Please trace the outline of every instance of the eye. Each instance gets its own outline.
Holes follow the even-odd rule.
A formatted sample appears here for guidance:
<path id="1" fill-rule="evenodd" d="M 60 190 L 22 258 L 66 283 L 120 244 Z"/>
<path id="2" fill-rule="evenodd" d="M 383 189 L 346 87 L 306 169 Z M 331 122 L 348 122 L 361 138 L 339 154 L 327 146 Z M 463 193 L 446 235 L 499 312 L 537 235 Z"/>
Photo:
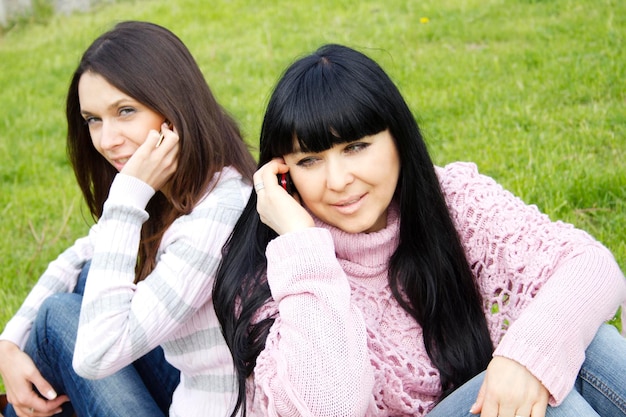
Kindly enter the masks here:
<path id="1" fill-rule="evenodd" d="M 135 111 L 136 110 L 132 107 L 121 107 L 118 112 L 120 116 L 127 116 L 134 113 Z"/>
<path id="2" fill-rule="evenodd" d="M 362 142 L 353 142 L 349 144 L 344 148 L 344 152 L 351 153 L 356 153 L 361 151 L 365 149 L 370 146 L 370 143 Z"/>
<path id="3" fill-rule="evenodd" d="M 296 164 L 298 165 L 296 166 L 304 167 L 304 168 L 312 166 L 316 162 L 320 159 L 312 156 L 308 156 L 308 157 L 301 158 Z"/>
<path id="4" fill-rule="evenodd" d="M 84 120 L 85 120 L 85 124 L 90 125 L 92 125 L 100 121 L 101 119 L 98 118 L 93 116 L 83 116 Z"/>

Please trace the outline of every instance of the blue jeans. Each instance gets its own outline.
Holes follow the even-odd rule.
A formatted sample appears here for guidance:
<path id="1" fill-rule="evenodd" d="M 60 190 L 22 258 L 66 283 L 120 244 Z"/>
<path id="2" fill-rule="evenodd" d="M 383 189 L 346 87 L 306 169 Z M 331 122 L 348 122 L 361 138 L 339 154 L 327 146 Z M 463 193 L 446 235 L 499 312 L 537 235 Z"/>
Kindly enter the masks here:
<path id="1" fill-rule="evenodd" d="M 71 402 L 63 405 L 63 411 L 60 416 L 69 417 L 75 412 L 79 417 L 96 416 L 108 416 L 146 417 L 167 416 L 173 393 L 180 380 L 180 372 L 165 360 L 163 350 L 159 347 L 109 377 L 97 380 L 88 380 L 77 375 L 73 370 L 72 363 L 83 291 L 89 264 L 81 272 L 78 284 L 73 293 L 56 294 L 48 298 L 41 307 L 24 350 L 32 359 L 43 376 L 54 388 L 58 394 L 67 394 Z M 5 417 L 16 417 L 14 409 L 10 404 L 4 412 Z"/>
<path id="2" fill-rule="evenodd" d="M 603 324 L 585 352 L 586 358 L 581 368 L 573 389 L 558 407 L 548 407 L 545 417 L 626 417 L 626 339 L 620 335 L 613 326 Z M 468 412 L 476 398 L 484 378 L 484 372 L 472 379 L 448 396 L 429 413 L 427 417 L 467 417 L 474 416 Z"/>

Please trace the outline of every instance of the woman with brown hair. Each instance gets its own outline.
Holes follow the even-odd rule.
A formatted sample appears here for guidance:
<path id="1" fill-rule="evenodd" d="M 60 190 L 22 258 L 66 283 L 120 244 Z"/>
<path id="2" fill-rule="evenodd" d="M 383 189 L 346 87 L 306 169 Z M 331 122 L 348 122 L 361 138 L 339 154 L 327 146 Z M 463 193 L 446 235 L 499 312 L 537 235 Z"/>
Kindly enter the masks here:
<path id="1" fill-rule="evenodd" d="M 221 249 L 249 197 L 255 164 L 235 122 L 215 100 L 195 60 L 180 39 L 163 27 L 143 22 L 122 22 L 94 41 L 84 54 L 70 84 L 67 99 L 68 153 L 79 185 L 96 224 L 84 236 L 52 262 L 0 336 L 0 368 L 10 404 L 4 412 L 6 416 L 70 414 L 99 416 L 222 415 L 232 407 L 234 384 L 231 356 L 222 336 L 211 299 L 214 274 L 221 258 Z"/>

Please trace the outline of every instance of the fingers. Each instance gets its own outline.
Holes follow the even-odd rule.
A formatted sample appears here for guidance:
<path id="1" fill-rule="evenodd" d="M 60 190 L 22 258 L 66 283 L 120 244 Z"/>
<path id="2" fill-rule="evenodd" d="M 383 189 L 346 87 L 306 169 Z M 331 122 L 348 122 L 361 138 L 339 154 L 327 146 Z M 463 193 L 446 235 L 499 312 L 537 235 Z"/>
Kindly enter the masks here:
<path id="1" fill-rule="evenodd" d="M 9 402 L 13 404 L 15 411 L 18 416 L 49 416 L 60 413 L 62 410 L 61 405 L 70 400 L 66 395 L 58 396 L 52 386 L 41 375 L 38 371 L 31 373 L 28 386 L 31 388 L 22 390 L 16 393 L 9 398 Z M 46 398 L 42 398 L 36 391 L 32 389 L 33 384 L 37 389 Z"/>
<path id="2" fill-rule="evenodd" d="M 160 146 L 164 138 L 165 138 L 166 130 L 170 130 L 172 129 L 168 123 L 166 122 L 164 122 L 161 127 L 161 132 L 160 130 L 159 138 L 155 146 L 157 148 Z"/>
<path id="3" fill-rule="evenodd" d="M 530 414 L 521 414 L 518 412 L 519 415 L 522 416 L 541 417 L 545 417 L 547 408 L 547 398 L 545 403 L 541 402 L 536 404 L 532 407 Z"/>
<path id="4" fill-rule="evenodd" d="M 159 136 L 159 138 L 155 146 L 155 148 L 158 148 L 161 144 L 165 136 L 164 132 L 161 132 Z"/>
<path id="5" fill-rule="evenodd" d="M 49 409 L 41 409 L 34 407 L 20 407 L 14 406 L 14 411 L 18 417 L 48 417 L 62 412 L 62 408 L 60 406 Z"/>
<path id="6" fill-rule="evenodd" d="M 51 385 L 43 377 L 40 373 L 36 373 L 38 374 L 33 376 L 31 381 L 37 389 L 46 399 L 50 400 L 54 400 L 57 396 L 57 394 Z"/>
<path id="7" fill-rule="evenodd" d="M 61 404 L 69 401 L 69 398 L 65 395 L 58 396 L 53 400 L 47 400 L 39 396 L 36 392 L 32 391 L 30 396 L 26 399 L 22 401 L 16 401 L 10 400 L 9 402 L 12 404 L 15 411 L 18 416 L 24 416 L 29 417 L 33 416 L 37 417 L 44 416 L 51 416 L 60 413 L 62 410 Z"/>
<path id="8" fill-rule="evenodd" d="M 177 149 L 179 141 L 179 136 L 174 129 L 169 127 L 166 123 L 162 123 L 160 131 L 152 130 L 149 133 L 142 147 L 146 148 L 146 151 L 153 152 L 157 152 L 157 148 L 159 153 L 166 154 L 173 150 Z"/>
<path id="9" fill-rule="evenodd" d="M 517 406 L 512 403 L 504 401 L 486 401 L 479 412 L 472 407 L 470 412 L 477 415 L 480 411 L 480 417 L 544 417 L 545 411 L 545 406 L 544 409 L 544 414 L 539 414 L 540 407 L 531 407 L 531 403 L 522 403 L 521 405 Z M 537 410 L 532 412 L 531 409 Z"/>
<path id="10" fill-rule="evenodd" d="M 480 417 L 545 417 L 549 396 L 547 389 L 524 366 L 513 360 L 496 356 L 489 364 L 482 384 L 474 404 L 469 411 L 473 414 L 480 413 Z"/>
<path id="11" fill-rule="evenodd" d="M 178 140 L 178 136 L 175 132 L 173 128 L 168 123 L 164 122 L 161 126 L 161 130 L 158 134 L 158 137 L 154 146 L 156 148 L 160 147 L 167 138 L 167 142 L 171 144 L 175 144 Z"/>
<path id="12" fill-rule="evenodd" d="M 133 176 L 141 180 L 149 185 L 156 190 L 160 190 L 169 180 L 176 170 L 178 165 L 179 137 L 175 130 L 170 129 L 165 122 L 162 124 L 160 133 L 154 130 L 150 131 L 146 140 L 137 150 L 132 156 L 123 168 L 121 172 L 127 175 Z"/>
<path id="13" fill-rule="evenodd" d="M 253 177 L 253 183 L 255 191 L 260 198 L 259 193 L 266 189 L 270 193 L 280 193 L 280 190 L 285 190 L 279 183 L 277 175 L 289 172 L 288 171 L 288 167 L 282 158 L 276 158 L 264 165 L 256 171 Z M 275 194 L 272 198 L 276 198 Z M 263 198 L 267 197 L 265 194 Z"/>
<path id="14" fill-rule="evenodd" d="M 486 386 L 484 380 L 483 382 L 477 396 L 476 400 L 470 409 L 470 413 L 473 414 L 479 414 L 481 411 L 483 406 L 486 390 Z"/>
<path id="15" fill-rule="evenodd" d="M 284 162 L 283 158 L 275 158 L 267 163 L 257 170 L 253 176 L 253 181 L 255 185 L 255 190 L 258 188 L 259 191 L 269 185 L 278 185 L 277 174 L 285 173 L 288 172 L 288 166 Z M 264 184 L 261 187 L 260 184 Z"/>
<path id="16" fill-rule="evenodd" d="M 7 394 L 7 399 L 13 406 L 18 416 L 50 416 L 61 412 L 61 404 L 70 400 L 66 395 L 58 395 L 46 379 L 45 380 L 29 356 L 20 350 L 18 346 L 2 340 L 0 344 L 0 369 Z M 33 388 L 34 385 L 46 398 L 42 398 Z"/>
<path id="17" fill-rule="evenodd" d="M 311 216 L 294 197 L 289 194 L 278 182 L 277 174 L 288 172 L 288 167 L 282 158 L 276 158 L 264 165 L 254 174 L 253 179 L 254 188 L 257 195 L 257 208 L 261 221 L 280 235 L 302 229 L 314 226 L 313 220 Z"/>

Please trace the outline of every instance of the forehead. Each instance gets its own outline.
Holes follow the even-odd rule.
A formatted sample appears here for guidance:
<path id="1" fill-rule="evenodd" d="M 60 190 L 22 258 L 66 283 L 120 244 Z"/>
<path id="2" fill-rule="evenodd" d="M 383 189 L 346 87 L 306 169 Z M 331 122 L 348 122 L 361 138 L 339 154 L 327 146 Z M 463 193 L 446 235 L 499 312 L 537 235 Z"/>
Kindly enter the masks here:
<path id="1" fill-rule="evenodd" d="M 102 76 L 96 73 L 88 71 L 81 76 L 78 83 L 78 98 L 80 103 L 81 111 L 91 111 L 102 110 L 116 103 L 126 100 L 133 100 L 132 98 L 121 91 L 111 84 Z"/>

